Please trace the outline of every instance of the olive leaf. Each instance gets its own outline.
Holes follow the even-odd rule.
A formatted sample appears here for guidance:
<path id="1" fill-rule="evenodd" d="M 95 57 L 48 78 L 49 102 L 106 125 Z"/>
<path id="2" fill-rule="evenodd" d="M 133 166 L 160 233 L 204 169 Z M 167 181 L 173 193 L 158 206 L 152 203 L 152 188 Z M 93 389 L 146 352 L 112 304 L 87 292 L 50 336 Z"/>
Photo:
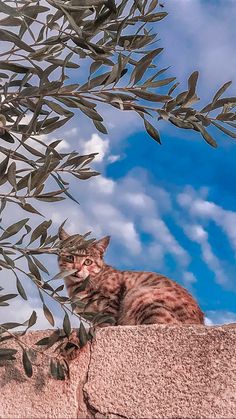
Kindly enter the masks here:
<path id="1" fill-rule="evenodd" d="M 88 341 L 88 335 L 84 326 L 83 322 L 81 320 L 79 328 L 77 332 L 77 337 L 78 335 L 79 341 L 80 347 L 81 347 L 85 346 Z"/>
<path id="2" fill-rule="evenodd" d="M 149 122 L 144 118 L 144 122 L 145 128 L 148 134 L 156 141 L 160 144 L 161 144 L 160 136 L 159 133 L 155 127 Z"/>
<path id="3" fill-rule="evenodd" d="M 22 356 L 22 361 L 25 373 L 26 373 L 27 377 L 31 378 L 33 374 L 32 364 L 29 356 L 29 352 L 25 349 L 23 349 Z"/>
<path id="4" fill-rule="evenodd" d="M 29 220 L 29 218 L 27 218 L 22 220 L 12 224 L 12 225 L 8 227 L 0 237 L 0 240 L 3 240 L 12 236 L 13 235 L 17 234 L 25 225 Z"/>
<path id="5" fill-rule="evenodd" d="M 65 314 L 63 322 L 63 329 L 66 335 L 69 337 L 69 336 L 71 332 L 71 326 L 69 317 L 67 313 L 65 311 Z"/>
<path id="6" fill-rule="evenodd" d="M 17 359 L 13 356 L 17 353 L 17 350 L 16 349 L 0 348 L 0 361 L 3 361 L 7 360 L 11 361 Z"/>
<path id="7" fill-rule="evenodd" d="M 53 327 L 55 323 L 53 315 L 46 305 L 44 303 L 43 305 L 43 309 L 44 315 L 48 321 Z"/>

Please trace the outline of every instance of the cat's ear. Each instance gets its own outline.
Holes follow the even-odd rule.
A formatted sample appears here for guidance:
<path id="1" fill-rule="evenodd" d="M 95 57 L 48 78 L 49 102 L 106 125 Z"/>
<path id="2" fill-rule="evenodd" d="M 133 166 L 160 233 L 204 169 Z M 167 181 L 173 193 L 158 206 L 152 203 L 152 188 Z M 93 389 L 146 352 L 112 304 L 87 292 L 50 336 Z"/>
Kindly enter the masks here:
<path id="1" fill-rule="evenodd" d="M 58 235 L 60 240 L 65 240 L 71 236 L 62 228 L 60 230 L 59 228 Z"/>
<path id="2" fill-rule="evenodd" d="M 93 243 L 93 246 L 97 248 L 96 249 L 100 250 L 98 251 L 103 254 L 105 251 L 108 245 L 110 240 L 110 236 L 107 236 Z"/>

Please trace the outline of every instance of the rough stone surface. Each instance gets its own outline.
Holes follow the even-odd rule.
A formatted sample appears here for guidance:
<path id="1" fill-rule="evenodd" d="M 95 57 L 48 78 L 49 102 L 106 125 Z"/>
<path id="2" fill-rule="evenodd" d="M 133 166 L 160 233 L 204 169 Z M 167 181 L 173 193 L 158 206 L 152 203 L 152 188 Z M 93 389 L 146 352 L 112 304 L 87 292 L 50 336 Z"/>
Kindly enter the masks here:
<path id="1" fill-rule="evenodd" d="M 87 383 L 84 388 L 90 405 L 97 413 L 96 417 L 119 418 L 117 417 L 139 418 L 236 418 L 236 328 L 231 328 L 195 326 L 186 327 L 153 325 L 154 326 L 122 327 L 102 329 L 93 345 Z"/>
<path id="2" fill-rule="evenodd" d="M 3 419 L 7 418 L 12 419 L 18 418 L 22 419 L 45 418 L 77 418 L 78 414 L 78 405 L 80 405 L 80 412 L 85 419 L 86 415 L 86 407 L 83 401 L 82 392 L 83 385 L 87 375 L 89 356 L 89 345 L 80 352 L 80 356 L 70 363 L 70 380 L 62 381 L 54 380 L 49 373 L 49 358 L 39 355 L 34 363 L 33 369 L 34 373 L 32 378 L 27 378 L 23 371 L 21 359 L 21 349 L 17 355 L 17 361 L 11 362 L 0 362 L 0 386 L 1 390 L 0 405 L 0 418 Z M 41 332 L 32 332 L 25 336 L 22 340 L 31 345 L 46 336 L 50 335 L 52 330 Z M 0 347 L 15 347 L 8 342 Z"/>
<path id="3" fill-rule="evenodd" d="M 111 419 L 120 418 L 150 419 L 163 418 L 214 418 L 225 419 L 236 418 L 236 326 L 220 327 L 190 326 L 185 327 L 154 325 L 153 326 L 121 327 L 108 327 L 100 330 L 91 348 L 87 346 L 71 364 L 71 379 L 64 382 L 52 380 L 48 372 L 48 360 L 45 356 L 37 359 L 32 379 L 27 378 L 23 372 L 20 360 L 0 364 L 1 401 L 0 406 L 0 418 L 72 418 L 107 418 Z M 46 332 L 33 332 L 24 337 L 27 343 L 32 344 L 49 333 Z"/>

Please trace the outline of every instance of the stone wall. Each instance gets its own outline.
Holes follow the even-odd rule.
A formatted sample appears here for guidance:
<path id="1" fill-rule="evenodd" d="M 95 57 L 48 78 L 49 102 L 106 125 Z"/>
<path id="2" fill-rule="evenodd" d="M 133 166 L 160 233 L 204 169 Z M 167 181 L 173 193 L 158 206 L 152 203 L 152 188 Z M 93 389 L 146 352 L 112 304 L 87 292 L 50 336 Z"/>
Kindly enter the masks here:
<path id="1" fill-rule="evenodd" d="M 154 325 L 150 326 L 124 327 L 109 327 L 99 331 L 91 347 L 87 345 L 75 360 L 71 362 L 71 378 L 66 381 L 56 381 L 49 376 L 48 360 L 46 356 L 37 358 L 33 376 L 30 380 L 23 372 L 20 360 L 9 363 L 3 362 L 0 371 L 1 395 L 0 418 L 132 418 L 136 419 L 141 418 L 236 418 L 236 329 L 234 324 L 222 327 L 190 326 L 181 327 L 175 326 Z M 23 338 L 31 344 L 46 335 L 48 332 L 32 332 Z"/>

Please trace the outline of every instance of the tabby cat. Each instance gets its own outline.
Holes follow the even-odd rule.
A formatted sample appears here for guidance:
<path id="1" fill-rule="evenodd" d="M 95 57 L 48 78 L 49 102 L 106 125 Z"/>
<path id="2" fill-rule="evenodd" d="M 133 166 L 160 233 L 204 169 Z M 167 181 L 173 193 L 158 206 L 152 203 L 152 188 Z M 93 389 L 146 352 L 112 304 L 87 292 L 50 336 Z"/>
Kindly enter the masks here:
<path id="1" fill-rule="evenodd" d="M 59 258 L 59 265 L 61 270 L 69 270 L 78 269 L 75 273 L 65 278 L 66 287 L 70 297 L 87 276 L 89 276 L 89 281 L 84 290 L 78 293 L 79 298 L 84 298 L 88 305 L 90 312 L 104 312 L 110 314 L 114 319 L 116 325 L 133 325 L 162 323 L 163 324 L 204 324 L 204 315 L 196 302 L 186 289 L 170 279 L 158 273 L 137 271 L 122 271 L 114 268 L 106 264 L 103 259 L 104 253 L 109 243 L 109 237 L 105 237 L 90 244 L 86 249 L 75 249 L 73 253 L 66 252 L 62 252 Z M 65 240 L 70 237 L 62 228 L 59 234 L 60 240 Z M 81 314 L 83 310 L 79 308 L 75 311 Z"/>

